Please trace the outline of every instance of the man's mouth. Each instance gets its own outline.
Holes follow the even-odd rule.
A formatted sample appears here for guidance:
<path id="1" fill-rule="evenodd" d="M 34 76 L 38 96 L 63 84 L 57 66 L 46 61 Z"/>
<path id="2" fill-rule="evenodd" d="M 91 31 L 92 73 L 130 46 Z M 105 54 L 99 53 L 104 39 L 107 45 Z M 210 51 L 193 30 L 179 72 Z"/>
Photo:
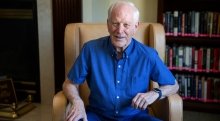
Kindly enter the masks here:
<path id="1" fill-rule="evenodd" d="M 120 36 L 115 36 L 115 38 L 120 39 L 124 39 L 126 37 Z"/>

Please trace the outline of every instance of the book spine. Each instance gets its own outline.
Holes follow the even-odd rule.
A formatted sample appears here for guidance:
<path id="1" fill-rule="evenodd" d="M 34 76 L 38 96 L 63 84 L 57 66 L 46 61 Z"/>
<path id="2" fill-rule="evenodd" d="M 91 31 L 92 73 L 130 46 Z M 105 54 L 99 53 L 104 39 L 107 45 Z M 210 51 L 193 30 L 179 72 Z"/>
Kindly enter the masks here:
<path id="1" fill-rule="evenodd" d="M 187 90 L 188 90 L 187 82 L 187 78 L 188 77 L 184 76 L 184 96 L 187 97 L 188 95 L 187 96 L 188 92 Z"/>
<path id="2" fill-rule="evenodd" d="M 174 36 L 178 36 L 178 11 L 174 11 L 173 16 L 173 34 Z"/>
<path id="3" fill-rule="evenodd" d="M 213 80 L 211 78 L 207 78 L 207 99 L 213 99 L 213 93 L 214 95 L 213 88 L 214 90 Z"/>
<path id="4" fill-rule="evenodd" d="M 214 48 L 214 60 L 213 64 L 214 62 L 213 66 L 214 64 L 213 69 L 214 72 L 218 72 L 219 70 L 220 63 L 219 65 L 220 61 L 220 49 L 218 48 Z"/>
<path id="5" fill-rule="evenodd" d="M 203 77 L 201 78 L 202 84 L 202 97 L 203 99 L 207 99 L 207 83 L 205 79 L 205 77 Z"/>
<path id="6" fill-rule="evenodd" d="M 190 36 L 191 32 L 191 27 L 192 21 L 191 23 L 192 15 L 191 16 L 192 12 L 188 12 L 187 17 L 187 32 L 186 36 Z"/>
<path id="7" fill-rule="evenodd" d="M 197 71 L 198 69 L 198 49 L 195 48 L 194 51 L 194 71 Z"/>
<path id="8" fill-rule="evenodd" d="M 202 70 L 203 72 L 206 68 L 206 62 L 207 52 L 207 48 L 204 47 L 203 50 L 202 55 L 203 53 L 202 58 Z"/>
<path id="9" fill-rule="evenodd" d="M 177 57 L 176 59 L 177 53 L 177 49 L 176 45 L 173 45 L 173 49 L 172 58 L 172 63 L 173 67 L 176 67 L 176 61 Z"/>
<path id="10" fill-rule="evenodd" d="M 212 37 L 212 33 L 213 23 L 213 12 L 208 12 L 208 33 L 209 37 Z"/>
<path id="11" fill-rule="evenodd" d="M 187 75 L 187 80 L 186 78 L 187 82 L 187 96 L 189 97 L 193 96 L 191 94 L 191 87 L 192 85 L 191 84 L 190 75 Z"/>
<path id="12" fill-rule="evenodd" d="M 190 36 L 191 36 L 195 35 L 195 11 L 191 11 L 191 31 Z"/>
<path id="13" fill-rule="evenodd" d="M 169 68 L 171 68 L 172 70 L 173 66 L 172 64 L 173 64 L 172 60 L 173 62 L 173 49 L 171 48 L 169 48 Z"/>
<path id="14" fill-rule="evenodd" d="M 198 98 L 202 98 L 202 81 L 200 77 L 198 80 Z"/>
<path id="15" fill-rule="evenodd" d="M 217 26 L 218 18 L 218 13 L 217 12 L 213 12 L 213 24 L 212 33 L 212 37 L 217 37 L 217 28 L 218 24 Z"/>
<path id="16" fill-rule="evenodd" d="M 182 11 L 179 11 L 178 14 L 178 36 L 181 36 L 182 34 L 182 27 L 181 29 L 182 25 L 182 13 L 183 15 Z"/>
<path id="17" fill-rule="evenodd" d="M 164 61 L 166 66 L 170 67 L 169 66 L 169 48 L 171 48 L 167 45 L 166 44 L 165 53 L 165 61 Z"/>
<path id="18" fill-rule="evenodd" d="M 220 13 L 218 13 L 218 19 L 217 32 L 218 37 L 220 37 Z"/>
<path id="19" fill-rule="evenodd" d="M 183 46 L 179 46 L 178 49 L 178 56 L 179 60 L 178 58 L 179 62 L 178 60 L 179 64 L 178 66 L 180 70 L 181 69 L 183 68 L 183 58 L 184 54 L 183 56 L 184 51 Z"/>
<path id="20" fill-rule="evenodd" d="M 167 36 L 169 36 L 171 32 L 171 23 L 172 25 L 171 20 L 172 15 L 170 11 L 167 11 L 165 14 L 165 31 Z"/>
<path id="21" fill-rule="evenodd" d="M 210 54 L 210 71 L 213 72 L 214 72 L 214 58 L 215 60 L 214 53 L 214 48 L 211 48 L 210 51 L 211 51 Z"/>
<path id="22" fill-rule="evenodd" d="M 216 78 L 214 80 L 214 99 L 219 100 L 220 98 L 220 90 L 219 92 L 220 88 L 220 79 Z"/>
<path id="23" fill-rule="evenodd" d="M 210 65 L 211 61 L 210 63 L 211 57 L 211 48 L 207 48 L 206 61 L 206 72 L 210 72 Z M 205 57 L 204 56 L 204 58 L 205 58 Z"/>
<path id="24" fill-rule="evenodd" d="M 198 53 L 198 71 L 202 71 L 203 57 L 203 48 L 199 48 Z"/>
<path id="25" fill-rule="evenodd" d="M 182 18 L 181 23 L 181 36 L 184 36 L 185 34 L 185 13 L 182 13 L 181 18 L 182 16 L 181 20 Z"/>
<path id="26" fill-rule="evenodd" d="M 199 24 L 200 25 L 199 21 L 200 13 L 199 12 L 195 12 L 195 35 L 193 36 L 198 37 L 199 35 L 199 26 L 200 28 Z"/>

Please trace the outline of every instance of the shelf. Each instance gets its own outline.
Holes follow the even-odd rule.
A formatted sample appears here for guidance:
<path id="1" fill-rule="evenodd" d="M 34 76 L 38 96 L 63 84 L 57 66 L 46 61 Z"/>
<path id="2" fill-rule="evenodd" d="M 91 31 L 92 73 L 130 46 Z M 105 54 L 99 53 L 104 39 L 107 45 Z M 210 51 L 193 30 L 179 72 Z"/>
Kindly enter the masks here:
<path id="1" fill-rule="evenodd" d="M 193 45 L 200 46 L 204 46 L 209 47 L 207 46 L 215 47 L 219 47 L 220 45 L 220 38 L 215 37 L 209 38 L 211 37 L 182 37 L 166 36 L 166 43 L 169 44 L 174 44 L 174 43 L 178 44 Z"/>
<path id="2" fill-rule="evenodd" d="M 177 1 L 173 0 L 158 0 L 158 22 L 165 25 L 164 26 L 166 34 L 166 58 L 165 62 L 168 67 L 176 78 L 180 86 L 179 93 L 183 99 L 183 106 L 184 110 L 199 111 L 205 112 L 216 113 L 220 114 L 220 95 L 217 90 L 220 88 L 220 73 L 219 66 L 220 62 L 219 57 L 220 49 L 220 34 L 218 29 L 219 25 L 216 25 L 220 22 L 216 18 L 220 19 L 220 0 L 181 0 Z M 194 34 L 187 34 L 192 33 Z"/>
<path id="3" fill-rule="evenodd" d="M 220 75 L 220 71 L 218 70 L 212 70 L 208 71 L 204 69 L 200 70 L 198 70 L 186 68 L 182 67 L 184 68 L 174 67 L 168 67 L 169 69 L 170 70 L 174 72 L 191 73 L 189 74 L 201 74 L 206 75 L 219 76 Z"/>
<path id="4" fill-rule="evenodd" d="M 214 99 L 205 99 L 201 98 L 189 97 L 183 97 L 181 98 L 185 101 L 192 101 L 196 102 L 209 103 L 219 103 L 220 105 L 220 100 Z"/>
<path id="5" fill-rule="evenodd" d="M 194 10 L 201 11 L 210 11 L 208 10 L 215 11 L 219 11 L 219 7 L 220 1 L 218 0 L 177 0 L 179 1 L 175 0 L 160 0 L 158 1 L 159 5 L 162 4 L 160 9 L 162 9 L 164 11 L 173 11 L 179 9 L 177 10 L 186 11 Z M 209 4 L 212 3 L 214 4 Z"/>
<path id="6" fill-rule="evenodd" d="M 186 110 L 194 111 L 203 112 L 213 113 L 220 114 L 220 104 L 218 103 L 211 103 L 198 101 L 192 100 L 184 100 L 183 103 L 183 109 Z"/>

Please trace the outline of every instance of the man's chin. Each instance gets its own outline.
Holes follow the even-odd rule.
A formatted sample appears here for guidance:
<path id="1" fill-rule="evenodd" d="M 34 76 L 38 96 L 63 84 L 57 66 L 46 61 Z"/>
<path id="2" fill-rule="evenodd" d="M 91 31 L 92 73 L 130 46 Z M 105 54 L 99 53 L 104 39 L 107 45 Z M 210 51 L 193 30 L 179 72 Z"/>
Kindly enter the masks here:
<path id="1" fill-rule="evenodd" d="M 126 45 L 127 44 L 121 43 L 115 43 L 114 46 L 118 48 L 124 48 Z"/>

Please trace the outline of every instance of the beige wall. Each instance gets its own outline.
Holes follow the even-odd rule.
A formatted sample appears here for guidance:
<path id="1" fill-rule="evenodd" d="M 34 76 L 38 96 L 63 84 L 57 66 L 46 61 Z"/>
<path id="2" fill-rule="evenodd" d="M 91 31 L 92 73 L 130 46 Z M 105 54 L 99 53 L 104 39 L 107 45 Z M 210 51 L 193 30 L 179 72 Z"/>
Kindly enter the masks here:
<path id="1" fill-rule="evenodd" d="M 118 0 L 83 0 L 83 22 L 97 23 L 104 23 L 106 22 L 107 14 L 107 10 L 110 4 Z M 157 6 L 158 0 L 128 0 L 134 3 L 136 5 L 140 12 L 140 21 L 143 22 L 156 22 L 157 20 Z"/>
<path id="2" fill-rule="evenodd" d="M 54 82 L 54 63 L 53 48 L 53 44 L 52 25 L 52 7 L 51 0 L 37 0 L 38 18 L 38 25 L 39 43 L 39 47 L 40 73 L 41 99 L 41 103 L 44 104 L 52 104 L 52 100 L 54 93 L 55 87 Z"/>

